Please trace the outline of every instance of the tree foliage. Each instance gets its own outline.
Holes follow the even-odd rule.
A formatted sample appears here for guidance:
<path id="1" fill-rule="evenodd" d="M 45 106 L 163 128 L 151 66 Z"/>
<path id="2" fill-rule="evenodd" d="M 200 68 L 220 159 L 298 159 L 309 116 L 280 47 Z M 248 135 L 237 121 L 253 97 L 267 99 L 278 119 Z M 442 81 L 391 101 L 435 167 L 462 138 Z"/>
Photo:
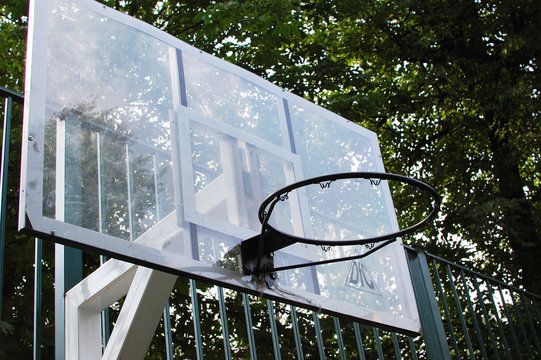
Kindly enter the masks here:
<path id="1" fill-rule="evenodd" d="M 541 158 L 540 83 L 539 68 L 541 24 L 541 2 L 534 0 L 455 1 L 435 0 L 363 0 L 354 2 L 342 0 L 280 0 L 212 1 L 102 0 L 105 4 L 155 25 L 201 49 L 244 67 L 291 91 L 375 131 L 379 135 L 387 171 L 414 176 L 434 185 L 443 196 L 444 206 L 435 228 L 426 231 L 423 237 L 414 239 L 433 253 L 472 266 L 541 294 L 541 270 L 538 260 L 541 256 Z M 2 0 L 0 4 L 0 84 L 22 93 L 27 5 L 26 1 Z M 401 219 L 423 215 L 425 209 L 412 207 L 398 213 Z M 28 289 L 27 276 L 5 286 L 20 289 Z M 16 211 L 16 179 L 10 182 L 12 211 Z M 8 238 L 16 239 L 13 213 Z M 22 252 L 11 271 L 24 264 Z M 16 125 L 14 139 L 20 139 L 20 125 Z M 10 166 L 10 174 L 18 174 L 18 169 Z M 402 202 L 400 192 L 394 202 Z M 19 143 L 13 140 L 13 148 L 18 149 Z"/>
<path id="2" fill-rule="evenodd" d="M 540 163 L 538 154 L 541 136 L 539 90 L 540 80 L 538 68 L 541 4 L 536 1 L 404 1 L 366 0 L 353 3 L 342 1 L 255 1 L 180 2 L 125 1 L 108 4 L 152 23 L 202 49 L 248 69 L 276 83 L 378 133 L 388 171 L 414 176 L 433 184 L 444 197 L 444 207 L 436 229 L 428 232 L 421 241 L 430 251 L 484 270 L 541 293 L 541 271 L 536 260 L 541 255 L 540 222 Z M 426 209 L 411 207 L 398 215 L 405 219 L 411 214 L 421 215 Z"/>

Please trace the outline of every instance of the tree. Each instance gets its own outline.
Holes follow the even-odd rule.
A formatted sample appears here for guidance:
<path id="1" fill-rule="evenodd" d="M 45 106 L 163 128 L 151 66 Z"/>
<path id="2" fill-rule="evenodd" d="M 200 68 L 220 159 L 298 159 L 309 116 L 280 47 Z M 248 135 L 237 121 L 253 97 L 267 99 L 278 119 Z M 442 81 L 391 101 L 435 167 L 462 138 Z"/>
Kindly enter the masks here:
<path id="1" fill-rule="evenodd" d="M 174 5 L 168 1 L 149 18 L 149 12 L 133 8 L 134 2 L 125 2 L 121 9 L 162 26 L 165 30 L 217 55 L 266 77 L 273 82 L 374 130 L 379 134 L 388 171 L 415 176 L 435 185 L 444 197 L 444 207 L 436 232 L 428 233 L 423 242 L 430 251 L 460 261 L 524 285 L 530 291 L 541 292 L 540 269 L 536 260 L 541 254 L 539 199 L 540 167 L 538 153 L 540 137 L 538 59 L 540 51 L 536 38 L 541 31 L 538 19 L 541 13 L 540 4 L 534 1 L 495 1 L 490 3 L 470 1 L 418 1 L 400 2 L 377 0 L 352 3 L 340 0 L 307 2 L 258 0 L 241 2 L 215 2 L 197 12 L 197 6 L 190 2 Z"/>
<path id="2" fill-rule="evenodd" d="M 26 16 L 28 13 L 28 5 L 25 1 L 3 0 L 0 4 L 0 85 L 15 91 L 22 93 L 24 89 L 23 80 L 24 82 L 24 62 L 26 43 L 26 29 L 27 31 Z"/>
<path id="3" fill-rule="evenodd" d="M 539 232 L 539 162 L 536 155 L 540 138 L 539 113 L 539 79 L 536 60 L 539 55 L 539 47 L 532 37 L 540 33 L 541 29 L 537 21 L 541 8 L 537 2 L 498 2 L 486 4 L 467 1 L 453 2 L 417 2 L 401 3 L 378 1 L 369 1 L 354 7 L 338 1 L 331 4 L 323 17 L 326 24 L 320 33 L 325 49 L 336 58 L 335 63 L 356 65 L 362 69 L 360 77 L 349 79 L 339 74 L 340 88 L 332 89 L 323 97 L 335 111 L 375 129 L 380 134 L 390 171 L 404 172 L 423 178 L 439 187 L 445 198 L 443 217 L 439 224 L 440 241 L 437 247 L 430 245 L 430 250 L 437 253 L 443 248 L 461 247 L 464 240 L 470 242 L 476 255 L 484 257 L 481 266 L 494 273 L 502 271 L 501 264 L 511 273 L 518 270 L 527 289 L 536 292 L 541 290 L 537 258 L 541 253 L 541 241 Z M 376 105 L 376 112 L 365 111 Z M 450 246 L 443 245 L 440 240 L 446 240 Z M 509 253 L 513 262 L 506 261 Z"/>

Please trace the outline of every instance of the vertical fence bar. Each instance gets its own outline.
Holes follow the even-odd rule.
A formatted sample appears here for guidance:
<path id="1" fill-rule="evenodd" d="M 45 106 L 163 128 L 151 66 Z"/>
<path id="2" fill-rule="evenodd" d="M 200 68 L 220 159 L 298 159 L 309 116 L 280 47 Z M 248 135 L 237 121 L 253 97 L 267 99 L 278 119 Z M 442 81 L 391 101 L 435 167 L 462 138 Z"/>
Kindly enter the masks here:
<path id="1" fill-rule="evenodd" d="M 81 250 L 65 246 L 59 244 L 55 244 L 55 359 L 60 360 L 65 359 L 65 305 L 64 301 L 66 292 L 82 280 L 82 252 Z"/>
<path id="2" fill-rule="evenodd" d="M 450 359 L 450 355 L 445 332 L 431 277 L 425 253 L 419 248 L 414 251 L 407 251 L 410 271 L 422 329 L 422 333 L 426 346 L 428 357 L 432 359 Z"/>
<path id="3" fill-rule="evenodd" d="M 512 319 L 510 316 L 505 299 L 503 292 L 500 285 L 499 284 L 497 285 L 505 315 L 508 321 L 509 326 L 510 326 L 513 344 L 517 352 L 518 358 L 522 360 L 522 355 L 518 341 L 517 337 L 516 336 L 514 327 Z"/>
<path id="4" fill-rule="evenodd" d="M 457 310 L 457 314 L 459 318 L 461 324 L 465 339 L 468 349 L 470 359 L 475 360 L 473 348 L 466 323 L 464 316 L 464 312 L 463 311 L 455 284 L 453 276 L 452 271 L 449 265 L 447 263 L 446 268 L 447 274 L 452 290 Z"/>
<path id="5" fill-rule="evenodd" d="M 354 322 L 353 325 L 353 331 L 355 334 L 355 341 L 357 344 L 357 351 L 359 354 L 359 359 L 362 360 L 366 360 L 366 356 L 364 352 L 363 341 L 363 339 L 361 335 L 361 328 L 360 328 L 358 323 Z"/>
<path id="6" fill-rule="evenodd" d="M 3 130 L 2 151 L 1 171 L 0 180 L 0 257 L 0 319 L 2 319 L 3 279 L 4 259 L 5 237 L 5 227 L 7 215 L 7 193 L 9 150 L 11 123 L 12 101 L 12 97 L 5 97 Z"/>
<path id="7" fill-rule="evenodd" d="M 41 359 L 41 324 L 42 302 L 42 240 L 36 237 L 35 242 L 35 260 L 34 293 L 34 313 L 33 336 L 33 359 L 37 360 Z"/>
<path id="8" fill-rule="evenodd" d="M 275 360 L 279 360 L 281 359 L 280 348 L 279 337 L 277 328 L 273 302 L 272 300 L 267 300 L 267 305 L 269 317 L 269 320 L 271 328 L 271 332 L 273 347 L 274 350 Z"/>
<path id="9" fill-rule="evenodd" d="M 488 296 L 494 310 L 494 312 L 498 326 L 499 331 L 505 350 L 508 359 L 511 360 L 512 358 L 507 340 L 501 319 L 500 315 L 499 310 L 493 296 L 493 289 L 492 284 L 488 283 L 489 287 Z"/>
<path id="10" fill-rule="evenodd" d="M 346 360 L 345 348 L 342 335 L 340 324 L 338 317 L 333 317 L 335 329 L 337 337 L 338 346 L 341 359 Z"/>
<path id="11" fill-rule="evenodd" d="M 318 351 L 320 359 L 325 359 L 325 354 L 324 345 L 322 337 L 320 322 L 317 312 L 313 311 L 312 313 L 313 317 L 314 326 L 316 334 L 316 338 L 318 347 Z"/>
<path id="12" fill-rule="evenodd" d="M 412 356 L 412 359 L 414 360 L 418 360 L 417 351 L 415 345 L 415 344 L 412 337 L 408 336 L 408 341 Z"/>
<path id="13" fill-rule="evenodd" d="M 532 300 L 533 304 L 537 319 L 537 323 L 540 324 L 541 324 L 541 315 L 538 308 L 535 298 L 532 298 Z"/>
<path id="14" fill-rule="evenodd" d="M 253 329 L 253 325 L 250 307 L 249 296 L 245 293 L 243 293 L 243 299 L 246 324 L 247 332 L 249 347 L 250 355 L 252 360 L 256 360 L 257 358 L 255 340 Z"/>
<path id="15" fill-rule="evenodd" d="M 296 307 L 291 305 L 290 307 L 292 326 L 293 326 L 295 345 L 296 343 L 296 349 L 297 359 L 304 359 L 304 357 L 302 349 L 302 344 L 301 340 L 299 327 L 297 314 L 296 311 Z"/>
<path id="16" fill-rule="evenodd" d="M 509 291 L 511 292 L 510 293 L 514 309 L 515 309 L 516 314 L 518 323 L 519 323 L 519 328 L 524 339 L 524 341 L 526 345 L 527 351 L 529 358 L 533 358 L 533 356 L 528 338 L 526 334 L 526 333 L 521 315 L 520 316 L 520 311 L 516 303 L 515 297 L 514 296 L 514 292 Z"/>
<path id="17" fill-rule="evenodd" d="M 534 341 L 539 356 L 541 356 L 541 349 L 537 335 L 529 309 L 528 303 L 525 298 L 523 293 L 520 294 L 521 302 L 525 309 L 525 310 L 528 320 L 529 327 L 532 334 L 532 337 Z"/>
<path id="18" fill-rule="evenodd" d="M 490 319 L 485 305 L 484 300 L 483 294 L 479 286 L 477 275 L 473 275 L 472 283 L 473 282 L 475 289 L 477 293 L 477 298 L 480 303 L 483 316 L 486 321 L 486 326 L 488 333 L 489 338 L 491 342 L 491 345 L 493 349 L 495 358 L 499 360 L 500 358 L 498 350 L 491 324 L 490 323 Z"/>
<path id="19" fill-rule="evenodd" d="M 171 330 L 170 311 L 169 309 L 170 305 L 169 300 L 168 300 L 165 305 L 163 313 L 164 325 L 165 344 L 166 348 L 166 356 L 167 360 L 173 360 L 174 356 L 172 344 L 172 334 Z"/>
<path id="20" fill-rule="evenodd" d="M 373 327 L 373 333 L 374 337 L 379 360 L 384 360 L 384 355 L 380 338 L 379 331 L 376 327 Z"/>
<path id="21" fill-rule="evenodd" d="M 479 326 L 476 314 L 470 294 L 470 290 L 467 283 L 464 271 L 460 269 L 461 280 L 464 287 L 464 291 L 470 313 L 471 318 L 473 323 L 476 336 L 480 347 L 481 353 L 484 359 L 488 359 L 488 355 L 487 355 L 480 327 Z"/>
<path id="22" fill-rule="evenodd" d="M 399 360 L 401 359 L 401 353 L 398 338 L 395 332 L 392 332 L 392 337 L 393 345 L 395 353 L 396 359 Z"/>
<path id="23" fill-rule="evenodd" d="M 222 327 L 222 332 L 224 348 L 224 354 L 226 359 L 228 360 L 232 359 L 231 349 L 230 345 L 228 325 L 226 308 L 224 296 L 224 292 L 222 287 L 217 286 L 217 289 L 219 304 L 220 319 Z"/>
<path id="24" fill-rule="evenodd" d="M 196 354 L 198 360 L 203 360 L 202 337 L 200 323 L 199 309 L 197 295 L 197 288 L 196 281 L 190 278 L 190 290 L 191 294 L 192 310 L 194 325 L 194 334 L 196 346 Z"/>
<path id="25" fill-rule="evenodd" d="M 358 323 L 354 322 L 353 324 L 356 341 L 359 358 L 361 360 L 366 360 L 366 358 L 363 345 L 362 340 L 361 332 Z"/>
<path id="26" fill-rule="evenodd" d="M 442 284 L 437 267 L 436 261 L 432 258 L 433 272 L 434 276 L 440 298 L 440 300 L 444 310 L 446 322 L 448 327 L 452 345 L 455 352 L 457 358 L 460 358 L 460 353 L 455 333 L 451 318 L 449 309 Z"/>

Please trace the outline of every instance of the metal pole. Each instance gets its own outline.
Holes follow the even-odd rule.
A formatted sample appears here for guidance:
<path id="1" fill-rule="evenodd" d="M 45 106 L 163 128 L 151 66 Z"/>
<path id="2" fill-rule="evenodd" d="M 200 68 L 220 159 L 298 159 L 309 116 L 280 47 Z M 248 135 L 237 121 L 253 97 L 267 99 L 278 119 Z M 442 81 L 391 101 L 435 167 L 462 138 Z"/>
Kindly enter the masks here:
<path id="1" fill-rule="evenodd" d="M 81 124 L 78 118 L 72 117 L 67 121 L 57 120 L 56 177 L 56 197 L 55 214 L 56 220 L 76 224 L 82 222 L 76 211 L 77 204 L 71 203 L 66 206 L 66 198 L 80 198 L 80 194 L 69 190 L 68 182 L 76 183 L 80 181 L 81 172 L 77 164 L 71 164 L 65 161 L 68 156 L 80 159 L 82 150 L 79 142 L 70 144 L 66 142 L 67 137 L 81 137 Z M 65 359 L 65 293 L 82 280 L 83 272 L 82 251 L 56 243 L 55 248 L 55 359 L 60 360 Z"/>
<path id="2" fill-rule="evenodd" d="M 513 342 L 513 346 L 516 352 L 517 357 L 515 358 L 521 359 L 523 358 L 516 334 L 514 325 L 513 324 L 513 320 L 510 315 L 508 309 L 508 305 L 505 299 L 505 297 L 501 287 L 498 283 L 497 286 L 505 316 L 507 320 L 508 327 L 510 328 L 511 337 Z M 509 290 L 509 294 L 511 295 L 511 290 Z"/>
<path id="3" fill-rule="evenodd" d="M 337 341 L 340 357 L 342 360 L 346 360 L 345 347 L 342 335 L 339 318 L 337 317 L 333 317 L 333 320 L 337 337 Z"/>
<path id="4" fill-rule="evenodd" d="M 64 301 L 66 292 L 82 280 L 82 250 L 72 248 L 55 243 L 55 333 L 55 359 L 60 360 L 65 359 L 65 305 Z"/>
<path id="5" fill-rule="evenodd" d="M 41 323 L 42 301 L 42 240 L 36 237 L 35 242 L 35 267 L 34 290 L 34 319 L 33 352 L 33 359 L 37 360 L 41 359 Z"/>
<path id="6" fill-rule="evenodd" d="M 167 360 L 172 360 L 174 359 L 174 355 L 172 343 L 172 333 L 171 329 L 170 310 L 169 311 L 170 303 L 168 299 L 163 311 L 164 325 L 164 329 L 166 349 L 166 356 Z"/>
<path id="7" fill-rule="evenodd" d="M 455 284 L 453 274 L 450 265 L 446 263 L 445 267 L 447 275 L 451 288 L 457 311 L 458 318 L 459 318 L 466 343 L 468 349 L 468 353 L 471 360 L 475 360 L 475 355 L 472 343 L 469 334 L 469 328 L 467 324 L 464 311 L 460 301 L 461 299 L 458 293 L 457 288 Z"/>
<path id="8" fill-rule="evenodd" d="M 491 341 L 491 347 L 492 345 L 495 360 L 500 360 L 497 343 L 496 343 L 493 331 L 492 330 L 491 319 L 489 316 L 485 303 L 485 298 L 479 284 L 477 276 L 473 275 L 472 278 L 472 282 L 475 288 L 475 291 L 477 295 L 478 302 L 481 306 L 482 314 L 485 320 L 485 327 L 487 328 L 489 340 Z"/>
<path id="9" fill-rule="evenodd" d="M 374 327 L 372 327 L 374 338 L 379 360 L 385 360 L 384 356 L 383 351 L 381 340 L 378 328 Z"/>
<path id="10" fill-rule="evenodd" d="M 280 347 L 279 338 L 276 321 L 276 317 L 275 315 L 273 301 L 271 300 L 267 300 L 267 306 L 269 315 L 269 319 L 271 328 L 271 332 L 274 352 L 275 358 L 275 360 L 281 360 Z"/>
<path id="11" fill-rule="evenodd" d="M 291 316 L 291 320 L 294 334 L 294 338 L 296 346 L 296 349 L 297 359 L 301 360 L 304 359 L 304 355 L 302 349 L 302 343 L 300 335 L 300 331 L 299 326 L 297 314 L 295 306 L 291 305 L 290 308 Z"/>
<path id="12" fill-rule="evenodd" d="M 452 321 L 452 316 L 450 315 L 450 311 L 447 302 L 443 286 L 441 281 L 437 264 L 435 259 L 432 259 L 431 264 L 432 262 L 433 269 L 434 281 L 438 289 L 438 293 L 440 298 L 440 301 L 443 307 L 445 319 L 447 323 L 449 336 L 454 350 L 457 355 L 461 353 L 460 352 L 457 341 L 454 328 Z"/>
<path id="13" fill-rule="evenodd" d="M 5 243 L 5 229 L 7 209 L 7 184 L 8 176 L 9 148 L 11 121 L 12 98 L 7 96 L 5 100 L 3 132 L 2 153 L 1 171 L 0 182 L 0 224 L 2 224 L 0 227 L 0 320 L 2 317 L 2 308 L 3 286 L 4 251 Z"/>
<path id="14" fill-rule="evenodd" d="M 391 334 L 393 342 L 393 346 L 395 351 L 395 356 L 397 360 L 399 360 L 401 359 L 401 355 L 400 346 L 397 334 L 394 332 L 391 333 Z"/>
<path id="15" fill-rule="evenodd" d="M 248 340 L 250 355 L 251 360 L 257 360 L 255 338 L 253 330 L 253 325 L 248 294 L 242 293 L 244 309 L 245 317 L 247 332 Z"/>
<path id="16" fill-rule="evenodd" d="M 320 323 L 319 317 L 317 312 L 313 311 L 312 313 L 313 317 L 313 321 L 315 329 L 319 355 L 320 359 L 323 360 L 325 359 L 325 354 L 324 345 Z"/>
<path id="17" fill-rule="evenodd" d="M 232 358 L 231 351 L 231 347 L 229 338 L 229 334 L 226 308 L 224 292 L 222 287 L 217 287 L 218 296 L 219 302 L 219 307 L 220 319 L 222 327 L 222 332 L 224 348 L 224 355 L 226 360 L 231 360 Z"/>
<path id="18" fill-rule="evenodd" d="M 469 287 L 465 278 L 465 274 L 463 270 L 460 270 L 460 275 L 462 283 L 464 287 L 464 291 L 468 306 L 471 315 L 470 317 L 473 323 L 474 328 L 478 342 L 481 352 L 482 358 L 488 359 L 488 357 L 484 343 L 482 334 L 479 325 L 476 314 L 477 312 L 473 305 L 473 302 L 470 295 L 470 291 Z M 479 293 L 476 294 L 479 296 Z"/>
<path id="19" fill-rule="evenodd" d="M 416 347 L 414 343 L 414 341 L 412 337 L 408 336 L 408 341 L 410 348 L 411 352 L 412 360 L 418 360 L 417 352 Z"/>
<path id="20" fill-rule="evenodd" d="M 362 360 L 366 360 L 366 358 L 362 341 L 362 338 L 360 328 L 358 323 L 354 322 L 353 324 L 356 341 L 358 351 L 359 359 Z"/>
<path id="21" fill-rule="evenodd" d="M 501 318 L 500 311 L 498 308 L 497 304 L 494 299 L 493 293 L 494 291 L 493 286 L 488 280 L 486 283 L 488 288 L 487 292 L 490 302 L 492 306 L 494 316 L 497 322 L 500 335 L 500 341 L 503 345 L 508 359 L 512 360 L 513 358 L 511 354 L 509 345 L 506 337 Z"/>
<path id="22" fill-rule="evenodd" d="M 418 307 L 422 330 L 422 334 L 426 345 L 427 354 L 429 359 L 450 359 L 450 354 L 445 332 L 431 278 L 425 253 L 419 248 L 414 252 L 408 252 L 408 256 L 412 282 Z"/>
<path id="23" fill-rule="evenodd" d="M 203 352 L 202 335 L 201 331 L 198 301 L 197 294 L 197 288 L 196 281 L 190 278 L 190 289 L 192 306 L 192 310 L 194 325 L 194 332 L 197 360 L 203 360 Z"/>

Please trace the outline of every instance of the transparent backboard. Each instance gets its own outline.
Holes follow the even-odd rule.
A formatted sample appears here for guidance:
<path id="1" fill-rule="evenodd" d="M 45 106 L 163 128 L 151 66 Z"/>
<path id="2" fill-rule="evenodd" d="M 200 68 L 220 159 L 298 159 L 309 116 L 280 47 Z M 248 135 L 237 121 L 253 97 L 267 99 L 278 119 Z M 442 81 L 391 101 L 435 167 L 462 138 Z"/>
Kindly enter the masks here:
<path id="1" fill-rule="evenodd" d="M 90 249 L 147 266 L 311 308 L 410 333 L 421 331 L 407 263 L 400 240 L 363 259 L 279 272 L 276 287 L 269 288 L 240 273 L 239 257 L 230 255 L 240 242 L 261 233 L 258 208 L 268 195 L 285 186 L 310 177 L 343 172 L 384 171 L 376 134 L 286 91 L 242 69 L 203 52 L 151 26 L 92 1 L 39 0 L 31 2 L 25 104 L 20 227 L 26 231 L 64 244 Z M 271 219 L 272 225 L 293 235 L 324 239 L 366 238 L 398 230 L 388 184 L 349 180 L 316 189 L 300 190 L 278 205 Z M 276 266 L 347 256 L 367 252 L 374 245 L 323 247 L 298 243 L 275 253 Z"/>

